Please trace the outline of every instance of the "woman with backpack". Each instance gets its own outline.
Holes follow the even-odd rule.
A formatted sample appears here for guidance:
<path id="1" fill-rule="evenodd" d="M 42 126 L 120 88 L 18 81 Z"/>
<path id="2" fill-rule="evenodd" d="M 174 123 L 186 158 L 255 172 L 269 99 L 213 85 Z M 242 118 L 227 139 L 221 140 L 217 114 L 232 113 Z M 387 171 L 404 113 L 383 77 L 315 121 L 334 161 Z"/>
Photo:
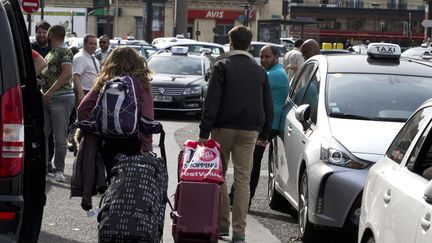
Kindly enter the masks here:
<path id="1" fill-rule="evenodd" d="M 132 120 L 136 121 L 143 117 L 152 120 L 154 119 L 153 100 L 151 91 L 150 74 L 146 61 L 133 48 L 127 47 L 118 47 L 112 51 L 106 59 L 103 67 L 96 79 L 92 88 L 80 104 L 77 110 L 79 121 L 91 120 L 94 115 L 92 110 L 101 104 L 99 100 L 100 93 L 108 87 L 107 83 L 116 82 L 120 80 L 128 80 L 132 85 L 131 90 L 136 98 L 136 104 L 126 104 L 126 106 L 132 106 L 136 105 L 138 113 L 131 113 L 137 116 L 130 119 L 123 119 L 119 124 L 117 121 L 116 128 L 131 124 L 123 124 Z M 111 171 L 115 163 L 115 156 L 120 153 L 128 156 L 133 155 L 144 154 L 152 150 L 152 135 L 143 133 L 137 128 L 136 133 L 131 133 L 124 136 L 104 136 L 102 131 L 101 144 L 99 147 L 106 170 L 108 183 L 112 175 Z M 129 96 L 126 91 L 124 96 Z"/>

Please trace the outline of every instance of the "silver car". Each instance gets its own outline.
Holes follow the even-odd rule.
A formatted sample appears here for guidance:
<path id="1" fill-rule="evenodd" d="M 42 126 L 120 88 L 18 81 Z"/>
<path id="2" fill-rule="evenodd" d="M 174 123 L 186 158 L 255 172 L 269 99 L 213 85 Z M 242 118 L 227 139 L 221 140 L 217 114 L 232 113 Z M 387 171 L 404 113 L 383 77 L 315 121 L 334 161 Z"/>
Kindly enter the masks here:
<path id="1" fill-rule="evenodd" d="M 369 167 L 381 157 L 403 124 L 424 101 L 432 97 L 432 67 L 423 63 L 400 58 L 400 48 L 396 44 L 374 43 L 368 46 L 368 55 L 341 54 L 337 55 L 317 55 L 307 60 L 291 81 L 290 90 L 281 119 L 280 134 L 272 141 L 270 151 L 268 191 L 271 208 L 282 211 L 289 209 L 294 213 L 298 213 L 300 231 L 303 242 L 320 241 L 323 232 L 315 226 L 320 226 L 357 231 L 358 226 L 362 193 Z"/>

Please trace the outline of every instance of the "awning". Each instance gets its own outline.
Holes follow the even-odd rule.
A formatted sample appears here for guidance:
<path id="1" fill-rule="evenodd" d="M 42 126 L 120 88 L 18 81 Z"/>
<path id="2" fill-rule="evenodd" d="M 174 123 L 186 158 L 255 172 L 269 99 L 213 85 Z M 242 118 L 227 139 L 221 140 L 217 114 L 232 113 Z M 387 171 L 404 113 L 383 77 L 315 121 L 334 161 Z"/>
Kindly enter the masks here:
<path id="1" fill-rule="evenodd" d="M 110 15 L 111 16 L 115 16 L 115 9 L 111 9 L 109 15 L 107 9 L 102 8 L 97 8 L 99 9 L 95 9 L 89 12 L 88 11 L 88 16 L 105 16 Z"/>

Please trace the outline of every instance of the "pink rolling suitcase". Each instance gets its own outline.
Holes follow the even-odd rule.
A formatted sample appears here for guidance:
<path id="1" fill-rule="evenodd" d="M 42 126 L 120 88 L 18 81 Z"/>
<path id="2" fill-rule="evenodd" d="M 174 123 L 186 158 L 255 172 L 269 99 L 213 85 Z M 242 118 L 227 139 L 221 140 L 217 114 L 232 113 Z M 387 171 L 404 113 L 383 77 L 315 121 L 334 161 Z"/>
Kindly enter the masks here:
<path id="1" fill-rule="evenodd" d="M 175 242 L 180 243 L 207 242 L 214 243 L 218 243 L 219 227 L 219 216 L 220 194 L 220 185 L 213 183 L 182 181 L 178 184 L 175 196 L 175 202 L 173 218 L 172 234 Z"/>

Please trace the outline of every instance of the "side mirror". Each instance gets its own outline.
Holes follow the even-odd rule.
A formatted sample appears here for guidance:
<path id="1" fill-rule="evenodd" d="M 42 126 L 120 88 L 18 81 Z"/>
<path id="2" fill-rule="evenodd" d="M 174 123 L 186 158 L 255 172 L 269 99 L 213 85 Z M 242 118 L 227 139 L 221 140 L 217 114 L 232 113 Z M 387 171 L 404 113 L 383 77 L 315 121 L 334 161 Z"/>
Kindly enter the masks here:
<path id="1" fill-rule="evenodd" d="M 428 184 L 424 192 L 424 199 L 428 204 L 432 205 L 432 179 Z"/>
<path id="2" fill-rule="evenodd" d="M 308 104 L 303 104 L 296 108 L 295 113 L 295 115 L 296 119 L 302 123 L 306 121 L 310 118 L 310 105 Z"/>
<path id="3" fill-rule="evenodd" d="M 206 71 L 204 78 L 205 81 L 208 81 L 210 76 L 211 71 L 210 68 Z"/>

